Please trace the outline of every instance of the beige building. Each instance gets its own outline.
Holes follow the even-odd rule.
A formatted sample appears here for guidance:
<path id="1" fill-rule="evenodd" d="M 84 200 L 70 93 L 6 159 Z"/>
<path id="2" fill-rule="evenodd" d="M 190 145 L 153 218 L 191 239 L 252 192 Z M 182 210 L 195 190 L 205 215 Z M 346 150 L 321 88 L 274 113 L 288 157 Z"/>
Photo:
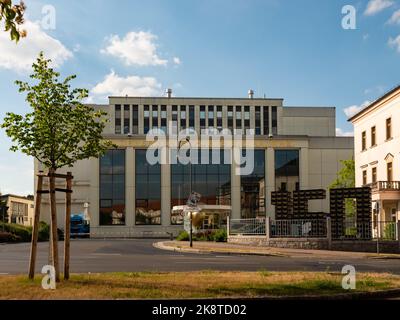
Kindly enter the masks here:
<path id="1" fill-rule="evenodd" d="M 355 144 L 356 185 L 358 186 L 371 185 L 372 191 L 373 207 L 375 211 L 373 217 L 375 221 L 396 221 L 400 219 L 400 106 L 400 86 L 398 86 L 375 101 L 355 115 L 350 120 L 354 124 Z"/>
<path id="2" fill-rule="evenodd" d="M 72 202 L 73 213 L 83 213 L 86 209 L 90 217 L 92 236 L 110 237 L 117 236 L 164 236 L 168 233 L 176 233 L 183 229 L 183 217 L 171 208 L 185 204 L 191 190 L 202 194 L 202 204 L 214 207 L 231 205 L 230 218 L 247 218 L 267 216 L 274 218 L 274 208 L 271 204 L 271 192 L 278 190 L 312 189 L 325 188 L 335 179 L 341 160 L 353 157 L 353 137 L 335 137 L 335 107 L 291 107 L 283 105 L 283 99 L 256 99 L 250 90 L 248 98 L 177 98 L 168 93 L 168 97 L 109 97 L 109 105 L 94 105 L 94 108 L 106 111 L 110 120 L 104 132 L 104 137 L 111 140 L 118 146 L 118 150 L 110 150 L 103 158 L 80 161 L 71 170 L 74 176 Z M 153 128 L 160 128 L 169 137 L 183 129 L 192 128 L 199 134 L 206 128 L 227 129 L 251 133 L 254 139 L 255 168 L 252 174 L 244 176 L 236 175 L 235 166 L 224 162 L 219 165 L 208 163 L 185 165 L 179 163 L 175 164 L 149 165 L 146 160 L 146 150 L 152 142 L 146 141 L 146 133 Z M 329 200 L 310 201 L 310 211 L 329 212 Z M 58 198 L 58 224 L 62 227 L 64 219 L 64 195 L 60 194 Z M 45 194 L 43 206 L 44 216 L 48 220 L 49 202 Z M 221 160 L 232 156 L 221 151 Z M 174 153 L 177 148 L 169 144 L 168 151 Z M 41 169 L 40 165 L 35 161 L 35 170 Z"/>
<path id="3" fill-rule="evenodd" d="M 7 215 L 9 223 L 14 223 L 27 226 L 33 226 L 34 210 L 34 201 L 33 197 L 26 197 L 8 194 L 0 196 L 0 200 L 5 202 L 6 207 L 8 207 Z"/>

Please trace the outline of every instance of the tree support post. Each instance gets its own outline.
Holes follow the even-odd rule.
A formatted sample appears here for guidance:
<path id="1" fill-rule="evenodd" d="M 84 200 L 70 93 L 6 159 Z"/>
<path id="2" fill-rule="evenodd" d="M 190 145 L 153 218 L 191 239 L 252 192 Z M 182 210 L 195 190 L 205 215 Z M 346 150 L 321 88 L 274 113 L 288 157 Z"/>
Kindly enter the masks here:
<path id="1" fill-rule="evenodd" d="M 68 171 L 66 181 L 66 200 L 65 223 L 65 228 L 64 251 L 64 279 L 68 281 L 70 274 L 69 275 L 70 256 L 70 226 L 71 208 L 71 204 L 72 182 L 72 173 Z"/>
<path id="2" fill-rule="evenodd" d="M 30 254 L 29 269 L 29 279 L 33 280 L 35 273 L 35 269 L 37 250 L 38 235 L 39 229 L 40 212 L 41 202 L 42 192 L 41 194 L 43 183 L 43 171 L 39 171 L 37 183 L 37 192 L 35 201 L 34 224 L 33 223 L 32 237 Z"/>

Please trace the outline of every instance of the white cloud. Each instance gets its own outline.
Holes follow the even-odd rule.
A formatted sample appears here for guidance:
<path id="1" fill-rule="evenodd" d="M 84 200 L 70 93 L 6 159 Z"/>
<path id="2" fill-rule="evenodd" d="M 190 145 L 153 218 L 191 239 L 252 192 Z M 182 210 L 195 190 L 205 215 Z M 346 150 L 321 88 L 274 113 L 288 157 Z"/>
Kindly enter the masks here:
<path id="1" fill-rule="evenodd" d="M 179 65 L 181 64 L 181 61 L 179 57 L 174 57 L 173 60 L 174 64 Z"/>
<path id="2" fill-rule="evenodd" d="M 339 128 L 336 128 L 336 136 L 348 137 L 352 137 L 354 136 L 354 132 L 346 132 Z"/>
<path id="3" fill-rule="evenodd" d="M 344 109 L 344 112 L 348 118 L 352 117 L 353 116 L 366 107 L 372 102 L 369 101 L 365 101 L 363 104 L 359 105 L 353 105 L 348 107 Z"/>
<path id="4" fill-rule="evenodd" d="M 38 56 L 39 52 L 44 51 L 46 58 L 51 59 L 54 67 L 58 67 L 64 63 L 67 60 L 73 57 L 73 54 L 58 40 L 50 36 L 43 31 L 38 23 L 27 20 L 22 27 L 27 31 L 27 37 L 21 39 L 17 44 L 9 39 L 9 33 L 5 32 L 0 32 L 0 67 L 2 68 L 14 70 L 18 72 L 23 72 L 31 70 L 32 65 Z"/>
<path id="5" fill-rule="evenodd" d="M 388 43 L 388 44 L 391 48 L 395 48 L 400 54 L 400 35 L 399 35 L 394 39 L 390 37 Z"/>
<path id="6" fill-rule="evenodd" d="M 400 24 L 400 10 L 396 10 L 398 11 L 395 11 L 391 17 L 388 22 L 390 24 Z"/>
<path id="7" fill-rule="evenodd" d="M 363 36 L 363 40 L 366 41 L 370 38 L 370 35 L 368 34 L 364 34 Z"/>
<path id="8" fill-rule="evenodd" d="M 389 0 L 370 0 L 364 13 L 365 15 L 370 16 L 374 15 L 382 11 L 387 8 L 391 7 L 394 3 L 393 1 Z"/>
<path id="9" fill-rule="evenodd" d="M 90 92 L 90 96 L 86 103 L 92 103 L 101 99 L 105 99 L 109 96 L 123 96 L 127 95 L 132 96 L 159 96 L 162 92 L 162 87 L 155 77 L 142 77 L 131 75 L 133 76 L 122 77 L 118 75 L 112 70 L 100 83 L 96 84 Z"/>
<path id="10" fill-rule="evenodd" d="M 158 37 L 150 32 L 139 31 L 141 32 L 129 32 L 122 39 L 117 35 L 113 35 L 108 38 L 108 44 L 106 48 L 101 50 L 101 53 L 110 55 L 122 59 L 125 64 L 129 66 L 131 65 L 148 66 L 167 65 L 168 61 L 160 58 L 157 52 L 157 46 L 155 42 Z"/>

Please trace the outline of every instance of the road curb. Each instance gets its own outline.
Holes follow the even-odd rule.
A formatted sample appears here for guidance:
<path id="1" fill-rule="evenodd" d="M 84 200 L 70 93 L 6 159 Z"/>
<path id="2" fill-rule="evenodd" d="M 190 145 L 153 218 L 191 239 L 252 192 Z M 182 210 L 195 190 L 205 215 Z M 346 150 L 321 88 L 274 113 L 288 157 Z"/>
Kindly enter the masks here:
<path id="1" fill-rule="evenodd" d="M 153 247 L 157 248 L 157 249 L 175 252 L 201 254 L 210 254 L 214 253 L 229 255 L 245 255 L 258 256 L 281 257 L 291 257 L 288 255 L 277 253 L 273 253 L 251 252 L 243 252 L 227 251 L 215 249 L 208 250 L 206 249 L 182 248 L 181 248 L 173 246 L 168 246 L 163 243 L 165 242 L 155 242 L 157 243 L 153 243 Z"/>

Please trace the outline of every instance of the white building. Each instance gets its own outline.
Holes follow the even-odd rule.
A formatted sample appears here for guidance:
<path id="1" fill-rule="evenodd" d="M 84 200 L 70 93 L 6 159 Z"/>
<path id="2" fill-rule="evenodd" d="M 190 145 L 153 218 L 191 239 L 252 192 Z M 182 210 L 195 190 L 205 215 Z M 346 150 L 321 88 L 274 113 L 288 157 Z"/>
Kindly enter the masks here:
<path id="1" fill-rule="evenodd" d="M 230 217 L 235 218 L 250 218 L 262 216 L 275 217 L 274 207 L 271 203 L 271 192 L 278 190 L 288 191 L 327 188 L 337 176 L 341 160 L 353 158 L 353 137 L 335 137 L 336 112 L 334 107 L 289 107 L 283 105 L 283 99 L 266 98 L 262 99 L 255 98 L 250 90 L 248 98 L 174 98 L 169 91 L 169 97 L 110 97 L 108 105 L 95 105 L 94 108 L 106 111 L 110 120 L 104 132 L 104 136 L 118 146 L 118 150 L 110 150 L 104 158 L 80 161 L 71 169 L 65 169 L 60 172 L 72 171 L 74 178 L 73 182 L 72 209 L 73 213 L 83 212 L 85 203 L 91 220 L 91 232 L 93 236 L 165 236 L 167 232 L 176 233 L 183 229 L 181 217 L 176 215 L 171 208 L 184 204 L 189 194 L 191 181 L 188 166 L 170 165 L 150 166 L 145 161 L 144 153 L 151 143 L 146 140 L 146 134 L 152 127 L 165 131 L 168 137 L 171 133 L 168 124 L 172 122 L 177 129 L 192 128 L 198 133 L 203 129 L 211 128 L 237 130 L 254 129 L 254 144 L 257 164 L 254 172 L 249 177 L 236 175 L 234 165 L 192 165 L 193 190 L 201 194 L 203 203 L 210 206 L 231 206 Z M 329 199 L 310 201 L 310 210 L 314 212 L 329 212 Z M 64 204 L 64 194 L 58 194 L 58 225 L 63 228 Z M 46 194 L 43 198 L 43 219 L 48 220 L 49 202 Z M 42 168 L 35 162 L 35 172 Z"/>
<path id="2" fill-rule="evenodd" d="M 400 219 L 400 86 L 397 86 L 362 110 L 350 119 L 354 126 L 355 150 L 356 187 L 370 185 L 372 189 L 372 194 L 374 213 L 373 217 L 374 221 L 396 221 Z"/>

